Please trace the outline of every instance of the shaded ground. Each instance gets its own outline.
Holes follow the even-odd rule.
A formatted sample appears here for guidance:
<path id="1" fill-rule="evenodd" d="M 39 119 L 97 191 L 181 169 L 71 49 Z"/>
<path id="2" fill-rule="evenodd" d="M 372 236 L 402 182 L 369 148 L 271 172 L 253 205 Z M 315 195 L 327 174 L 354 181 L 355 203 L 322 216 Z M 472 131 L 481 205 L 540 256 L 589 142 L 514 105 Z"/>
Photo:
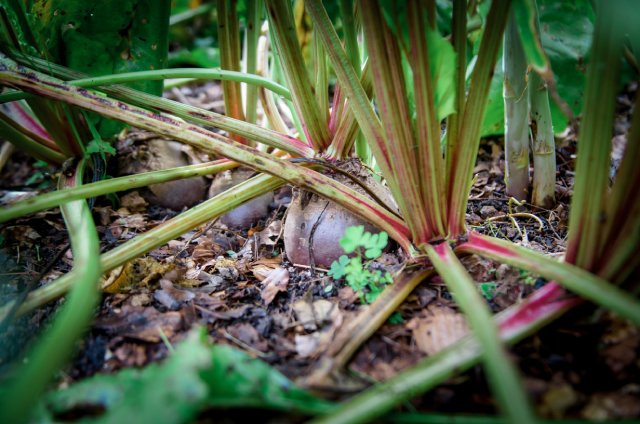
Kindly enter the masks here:
<path id="1" fill-rule="evenodd" d="M 232 345 L 272 365 L 292 379 L 308 375 L 341 324 L 353 318 L 363 308 L 357 294 L 342 282 L 333 282 L 324 269 L 295 266 L 284 258 L 281 233 L 285 207 L 280 203 L 258 225 L 235 232 L 216 222 L 207 223 L 107 276 L 104 300 L 73 364 L 60 376 L 59 383 L 67 384 L 99 372 L 111 372 L 128 367 L 140 367 L 168 356 L 168 344 L 177 344 L 194 324 L 204 324 L 214 342 Z M 602 311 L 584 306 L 516 346 L 512 352 L 526 378 L 526 385 L 542 416 L 552 418 L 575 417 L 606 419 L 640 417 L 640 337 L 638 329 Z M 575 147 L 572 136 L 566 136 L 558 146 L 558 205 L 550 210 L 512 204 L 504 194 L 503 153 L 499 140 L 483 140 L 475 173 L 477 177 L 471 193 L 467 222 L 474 230 L 513 241 L 554 256 L 564 253 Z M 443 282 L 437 276 L 419 286 L 393 317 L 358 351 L 350 366 L 364 385 L 388 378 L 427 355 L 435 353 L 467 332 L 466 326 Z M 67 240 L 60 214 L 55 209 L 0 226 L 2 241 L 0 260 L 6 261 L 0 278 L 3 299 L 18 294 L 52 262 L 54 266 L 39 284 L 45 284 L 70 269 L 71 258 L 65 247 Z M 102 199 L 93 210 L 105 251 L 171 218 L 176 212 L 149 205 L 137 190 L 121 196 L 117 207 Z M 527 296 L 546 282 L 534 275 L 474 256 L 462 259 L 495 313 Z M 494 405 L 479 366 L 414 401 L 411 406 L 419 410 L 458 413 L 495 413 Z M 49 175 L 33 178 L 40 168 L 18 153 L 0 176 L 2 190 L 27 192 L 53 181 Z M 3 343 L 25 340 L 33 327 L 43 325 L 53 305 L 22 319 L 3 334 Z M 378 265 L 393 271 L 402 261 L 394 249 L 382 256 Z M 195 102 L 218 108 L 214 95 L 202 90 L 194 94 Z M 616 130 L 622 132 L 628 119 L 628 98 L 621 97 L 621 114 Z M 18 345 L 4 351 L 1 366 L 20 351 Z M 516 227 L 508 214 L 515 211 L 533 215 L 515 217 Z M 345 388 L 336 387 L 335 396 L 342 397 Z"/>

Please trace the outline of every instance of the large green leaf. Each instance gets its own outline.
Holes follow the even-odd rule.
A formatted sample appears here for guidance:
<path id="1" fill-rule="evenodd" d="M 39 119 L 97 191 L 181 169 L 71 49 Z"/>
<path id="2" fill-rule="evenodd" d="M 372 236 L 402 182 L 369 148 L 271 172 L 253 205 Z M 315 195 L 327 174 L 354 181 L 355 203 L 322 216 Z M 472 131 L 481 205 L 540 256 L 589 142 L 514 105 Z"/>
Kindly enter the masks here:
<path id="1" fill-rule="evenodd" d="M 152 364 L 143 369 L 125 369 L 117 373 L 108 375 L 98 375 L 73 385 L 66 389 L 50 392 L 41 402 L 36 412 L 37 421 L 43 423 L 55 422 L 61 417 L 72 416 L 93 422 L 129 422 L 167 424 L 192 422 L 196 416 L 209 408 L 256 407 L 285 410 L 296 410 L 307 413 L 318 413 L 327 411 L 332 405 L 316 398 L 298 387 L 276 370 L 265 363 L 229 346 L 211 346 L 206 340 L 206 332 L 197 329 L 192 331 L 163 364 Z"/>
<path id="2" fill-rule="evenodd" d="M 161 69 L 166 67 L 168 44 L 169 0 L 118 0 L 85 2 L 74 0 L 35 0 L 30 12 L 31 25 L 43 57 L 57 63 L 87 74 L 97 76 L 141 70 Z M 142 81 L 129 84 L 132 88 L 153 94 L 160 95 L 162 91 L 162 81 Z M 95 119 L 103 136 L 109 136 L 120 128 L 120 124 L 102 119 Z"/>
<path id="3" fill-rule="evenodd" d="M 583 90 L 586 72 L 586 59 L 588 55 L 593 28 L 593 10 L 588 0 L 582 0 L 571 2 L 559 2 L 552 0 L 538 0 L 538 7 L 542 45 L 550 61 L 559 95 L 569 106 L 575 114 L 579 114 L 582 104 Z M 485 115 L 482 131 L 482 135 L 502 134 L 504 126 L 504 112 L 502 96 L 503 80 L 500 62 L 496 67 L 490 91 L 490 96 Z M 566 128 L 567 120 L 553 101 L 551 107 L 555 133 L 560 133 Z"/>

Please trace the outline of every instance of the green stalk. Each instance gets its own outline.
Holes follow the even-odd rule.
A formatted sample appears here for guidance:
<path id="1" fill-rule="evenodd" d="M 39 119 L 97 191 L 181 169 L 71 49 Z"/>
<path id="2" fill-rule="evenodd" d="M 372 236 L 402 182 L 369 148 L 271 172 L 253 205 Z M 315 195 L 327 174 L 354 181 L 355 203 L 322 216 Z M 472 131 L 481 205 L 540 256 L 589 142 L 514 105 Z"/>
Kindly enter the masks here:
<path id="1" fill-rule="evenodd" d="M 258 75 L 231 70 L 217 69 L 176 68 L 174 69 L 168 69 L 131 72 L 107 75 L 98 77 L 90 77 L 68 82 L 69 84 L 86 88 L 97 88 L 103 86 L 148 80 L 159 80 L 177 78 L 193 78 L 197 80 L 207 80 L 214 79 L 229 82 L 244 83 L 256 87 L 263 87 L 287 99 L 291 99 L 291 93 L 287 88 L 273 81 Z"/>
<path id="2" fill-rule="evenodd" d="M 314 58 L 313 65 L 314 63 L 315 81 L 314 88 L 316 100 L 321 113 L 324 112 L 325 118 L 325 122 L 329 123 L 329 94 L 328 90 L 329 84 L 329 75 L 325 52 L 318 34 L 314 31 L 312 34 L 312 53 Z"/>
<path id="3" fill-rule="evenodd" d="M 444 242 L 438 245 L 427 247 L 427 252 L 436 270 L 441 276 L 451 291 L 457 303 L 465 315 L 468 325 L 477 339 L 483 351 L 482 355 L 488 382 L 497 400 L 501 410 L 505 413 L 509 421 L 515 423 L 535 423 L 536 419 L 523 387 L 518 371 L 510 359 L 500 339 L 498 328 L 494 321 L 490 310 L 475 284 L 458 259 L 448 243 Z"/>
<path id="4" fill-rule="evenodd" d="M 12 60 L 0 57 L 0 77 L 10 84 L 52 99 L 61 100 L 144 129 L 155 132 L 212 153 L 225 157 L 253 168 L 279 177 L 297 186 L 307 189 L 332 200 L 377 226 L 399 242 L 404 249 L 411 252 L 411 245 L 407 237 L 408 230 L 404 221 L 363 195 L 319 173 L 273 157 L 248 146 L 241 145 L 221 135 L 168 117 L 155 114 L 120 101 L 114 101 L 95 94 L 87 90 L 69 86 L 61 81 L 17 66 Z"/>
<path id="5" fill-rule="evenodd" d="M 556 165 L 555 144 L 552 120 L 547 86 L 544 80 L 535 72 L 531 72 L 529 76 L 529 93 L 531 124 L 533 146 L 532 150 L 534 167 L 533 178 L 532 203 L 537 206 L 551 208 L 555 203 Z"/>
<path id="6" fill-rule="evenodd" d="M 152 229 L 129 240 L 99 257 L 101 273 L 105 273 L 158 247 L 182 235 L 196 227 L 214 219 L 244 203 L 269 191 L 274 190 L 282 185 L 283 181 L 277 178 L 266 175 L 259 175 L 243 182 L 237 186 L 218 195 L 192 208 Z M 76 283 L 78 274 L 77 270 L 73 270 L 54 281 L 30 293 L 25 301 L 17 310 L 17 315 L 25 314 L 63 295 Z M 0 319 L 13 306 L 9 304 L 0 309 Z"/>
<path id="7" fill-rule="evenodd" d="M 342 24 L 344 43 L 346 54 L 357 75 L 361 74 L 361 69 L 360 50 L 358 44 L 358 32 L 356 24 L 356 13 L 353 0 L 339 0 L 339 5 L 340 17 Z M 371 165 L 371 150 L 368 144 L 360 132 L 358 127 L 355 137 L 355 149 L 356 155 L 360 158 L 363 163 Z M 347 143 L 349 147 L 348 149 L 339 150 L 346 156 L 353 146 L 353 143 Z"/>
<path id="8" fill-rule="evenodd" d="M 326 112 L 321 110 L 314 96 L 313 89 L 296 35 L 291 5 L 288 0 L 267 0 L 266 3 L 270 26 L 275 44 L 288 85 L 292 91 L 294 107 L 301 121 L 303 130 L 308 140 L 317 152 L 323 151 L 330 143 L 330 137 Z"/>
<path id="9" fill-rule="evenodd" d="M 349 107 L 350 101 L 346 99 L 342 104 L 341 116 L 334 118 L 338 120 L 338 126 L 335 130 L 333 139 L 330 146 L 326 151 L 326 157 L 333 159 L 339 159 L 347 157 L 356 143 L 356 153 L 363 163 L 367 164 L 367 157 L 370 156 L 370 150 L 367 146 L 365 157 L 361 156 L 362 150 L 358 150 L 357 143 L 357 136 L 361 134 L 359 126 L 352 109 Z M 370 62 L 366 61 L 360 80 L 360 82 L 367 96 L 371 97 L 373 91 Z M 338 113 L 336 110 L 331 113 Z"/>
<path id="10" fill-rule="evenodd" d="M 415 124 L 419 174 L 417 180 L 420 185 L 427 219 L 431 234 L 421 234 L 414 242 L 419 245 L 427 243 L 435 236 L 442 237 L 446 236 L 445 224 L 446 204 L 443 190 L 445 179 L 440 138 L 441 129 L 436 110 L 434 80 L 432 74 L 426 33 L 423 27 L 427 18 L 425 10 L 418 1 L 409 1 L 408 7 L 410 46 L 410 54 L 409 61 L 412 70 L 416 109 Z M 429 12 L 435 14 L 435 2 L 430 3 Z M 435 26 L 435 16 L 431 16 L 432 22 Z"/>
<path id="11" fill-rule="evenodd" d="M 386 24 L 380 6 L 377 2 L 364 4 L 361 0 L 358 4 L 362 13 L 362 23 L 371 63 L 373 86 L 380 118 L 384 125 L 386 136 L 383 140 L 386 155 L 391 159 L 391 174 L 385 175 L 403 216 L 412 218 L 408 220 L 412 233 L 413 240 L 419 242 L 430 239 L 435 228 L 430 225 L 430 217 L 427 212 L 429 207 L 422 197 L 420 170 L 421 161 L 414 148 L 417 143 L 414 133 L 412 119 L 405 91 L 405 83 L 400 46 L 397 38 Z"/>
<path id="12" fill-rule="evenodd" d="M 598 12 L 596 17 L 590 63 L 588 68 L 582 122 L 579 132 L 579 141 L 576 165 L 574 191 L 570 210 L 568 243 L 566 261 L 589 270 L 594 269 L 601 242 L 602 217 L 606 211 L 605 201 L 609 183 L 609 173 L 612 129 L 615 110 L 615 98 L 618 89 L 620 66 L 627 20 L 637 6 L 633 2 L 617 1 L 606 5 L 598 3 Z"/>
<path id="13" fill-rule="evenodd" d="M 598 256 L 600 260 L 598 268 L 608 273 L 615 273 L 620 280 L 632 270 L 640 266 L 640 258 L 637 253 L 640 249 L 640 195 L 629 195 L 640 186 L 640 168 L 637 163 L 637 159 L 640 155 L 640 96 L 636 96 L 634 110 L 628 139 L 623 158 L 615 178 L 615 182 L 608 197 L 607 204 L 606 222 L 602 231 L 602 241 L 601 250 Z"/>
<path id="14" fill-rule="evenodd" d="M 200 6 L 190 9 L 184 11 L 170 16 L 169 22 L 169 26 L 177 25 L 183 23 L 201 15 L 204 15 L 212 11 L 214 5 L 210 3 L 206 4 L 201 4 Z"/>
<path id="15" fill-rule="evenodd" d="M 214 174 L 237 167 L 236 163 L 226 160 L 220 160 L 211 162 L 126 176 L 96 182 L 72 188 L 51 192 L 34 197 L 0 208 L 0 223 L 40 211 L 59 206 L 70 201 L 85 199 L 115 192 L 181 179 Z"/>
<path id="16" fill-rule="evenodd" d="M 151 108 L 172 114 L 188 121 L 218 128 L 231 133 L 239 134 L 245 137 L 302 157 L 313 157 L 316 153 L 303 142 L 297 139 L 254 125 L 199 108 L 186 105 L 121 86 L 102 87 L 103 91 L 114 97 L 145 108 Z M 60 66 L 38 59 L 23 56 L 19 56 L 24 62 L 31 63 L 39 70 L 47 73 L 52 72 L 55 76 L 65 78 L 77 78 L 84 75 Z M 82 84 L 85 89 L 93 86 L 87 82 Z M 96 78 L 90 78 L 95 82 Z"/>
<path id="17" fill-rule="evenodd" d="M 478 54 L 478 60 L 474 69 L 463 116 L 460 121 L 460 128 L 458 138 L 449 142 L 456 142 L 451 160 L 451 169 L 454 174 L 451 178 L 448 190 L 449 205 L 448 209 L 449 217 L 447 221 L 449 226 L 449 237 L 455 237 L 465 232 L 465 215 L 472 179 L 472 175 L 478 151 L 480 138 L 480 130 L 485 109 L 491 80 L 509 11 L 510 1 L 506 0 L 497 0 L 492 2 Z"/>
<path id="18" fill-rule="evenodd" d="M 292 95 L 287 88 L 272 80 L 256 75 L 241 72 L 218 69 L 175 68 L 169 69 L 129 72 L 93 77 L 89 77 L 67 81 L 71 85 L 84 88 L 98 88 L 103 89 L 107 86 L 149 80 L 161 80 L 179 78 L 190 78 L 194 80 L 215 80 L 240 82 L 259 87 L 263 87 L 284 98 L 290 100 Z M 0 94 L 0 104 L 27 98 L 27 94 L 18 92 Z M 78 73 L 60 71 L 53 74 L 59 77 L 78 75 Z M 43 70 L 42 62 L 38 69 Z"/>
<path id="19" fill-rule="evenodd" d="M 459 252 L 473 253 L 524 269 L 555 281 L 559 284 L 578 295 L 612 311 L 640 326 L 640 302 L 632 297 L 628 293 L 609 283 L 605 280 L 583 269 L 566 262 L 562 263 L 534 251 L 516 245 L 508 241 L 486 236 L 472 232 L 468 241 L 458 246 Z M 613 275 L 604 275 L 606 279 Z"/>
<path id="20" fill-rule="evenodd" d="M 505 132 L 505 179 L 507 195 L 522 201 L 528 200 L 529 178 L 529 99 L 527 83 L 527 62 L 519 34 L 514 10 L 510 10 L 504 35 L 503 68 L 504 76 L 503 89 Z"/>
<path id="21" fill-rule="evenodd" d="M 236 0 L 217 0 L 218 28 L 218 38 L 221 68 L 226 70 L 240 72 L 240 34 Z M 239 120 L 244 120 L 243 102 L 240 83 L 232 81 L 223 81 L 223 88 L 225 108 L 226 115 Z M 244 143 L 243 138 L 233 137 L 236 140 Z"/>
<path id="22" fill-rule="evenodd" d="M 385 382 L 380 383 L 342 403 L 338 408 L 327 414 L 317 417 L 311 423 L 343 424 L 368 423 L 383 415 L 395 407 L 435 387 L 453 376 L 469 369 L 481 359 L 482 349 L 472 333 L 432 356 L 428 356 L 415 365 L 404 370 Z M 546 297 L 539 295 L 544 288 L 520 303 L 513 305 L 494 317 L 500 324 L 514 316 L 526 316 L 526 319 L 517 321 L 516 325 L 508 328 L 501 328 L 500 335 L 503 341 L 512 344 L 535 332 L 568 310 L 575 303 L 565 300 L 560 300 Z M 536 310 L 536 305 L 545 304 L 541 309 Z"/>
<path id="23" fill-rule="evenodd" d="M 355 21 L 354 4 L 353 0 L 339 0 L 339 9 L 345 43 L 344 43 L 347 56 L 356 73 L 359 74 L 360 70 L 360 54 L 358 46 L 357 33 Z"/>
<path id="24" fill-rule="evenodd" d="M 451 179 L 455 175 L 452 169 L 452 161 L 459 133 L 460 120 L 464 113 L 466 86 L 465 78 L 466 72 L 467 17 L 466 10 L 466 0 L 454 0 L 453 7 L 452 30 L 452 44 L 456 53 L 456 65 L 455 74 L 456 82 L 455 105 L 456 111 L 447 118 L 446 129 L 446 171 L 445 175 L 447 187 L 451 184 Z"/>
<path id="25" fill-rule="evenodd" d="M 318 31 L 339 83 L 351 105 L 353 112 L 366 140 L 368 140 L 383 174 L 388 178 L 389 185 L 394 183 L 389 178 L 392 174 L 392 161 L 389 157 L 384 146 L 385 138 L 382 126 L 372 107 L 370 100 L 361 84 L 359 77 L 341 46 L 340 40 L 320 0 L 305 0 L 305 8 L 313 20 L 314 31 Z"/>
<path id="26" fill-rule="evenodd" d="M 3 393 L 0 397 L 0 422 L 27 422 L 34 406 L 54 375 L 71 357 L 75 350 L 75 343 L 80 339 L 87 329 L 100 298 L 97 283 L 100 276 L 98 235 L 88 205 L 84 200 L 68 202 L 61 208 L 68 231 L 74 259 L 73 272 L 75 285 L 68 299 L 56 317 L 53 324 L 31 349 L 23 365 L 19 366 L 14 378 L 9 385 L 3 387 Z M 84 161 L 80 163 L 70 176 L 63 172 L 61 176 L 61 186 L 69 184 L 80 185 Z"/>
<path id="27" fill-rule="evenodd" d="M 6 140 L 10 140 L 12 144 L 37 158 L 53 164 L 62 164 L 66 158 L 65 155 L 48 147 L 43 143 L 41 138 L 23 128 L 21 129 L 15 128 L 14 122 L 8 118 L 5 120 L 6 115 L 0 113 L 0 136 Z"/>
<path id="28" fill-rule="evenodd" d="M 15 149 L 13 145 L 9 142 L 5 140 L 0 147 L 0 172 L 1 172 L 13 153 Z"/>
<path id="29" fill-rule="evenodd" d="M 245 34 L 246 36 L 246 48 L 245 52 L 246 58 L 246 70 L 247 74 L 257 74 L 258 58 L 258 42 L 260 35 L 262 19 L 263 2 L 256 0 L 249 0 L 246 2 L 247 12 L 247 18 Z M 246 85 L 246 96 L 245 109 L 246 121 L 250 123 L 255 124 L 257 120 L 258 86 Z"/>

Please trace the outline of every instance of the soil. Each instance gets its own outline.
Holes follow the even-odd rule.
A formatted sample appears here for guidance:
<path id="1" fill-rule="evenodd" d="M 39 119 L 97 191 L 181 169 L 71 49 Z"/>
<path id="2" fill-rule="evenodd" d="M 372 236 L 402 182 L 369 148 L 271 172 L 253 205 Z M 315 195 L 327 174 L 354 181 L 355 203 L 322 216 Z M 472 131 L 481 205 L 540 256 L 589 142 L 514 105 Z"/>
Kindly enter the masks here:
<path id="1" fill-rule="evenodd" d="M 341 323 L 353 318 L 363 306 L 358 295 L 342 281 L 334 282 L 325 269 L 294 266 L 286 260 L 281 236 L 286 207 L 273 204 L 269 216 L 253 227 L 233 230 L 214 220 L 128 264 L 109 278 L 115 282 L 108 286 L 90 331 L 80 345 L 75 360 L 62 374 L 57 384 L 66 385 L 98 373 L 108 373 L 163 360 L 170 352 L 159 331 L 175 346 L 195 324 L 205 325 L 212 341 L 237 347 L 273 366 L 293 380 L 307 375 L 322 357 L 324 348 Z M 511 351 L 525 378 L 526 386 L 541 417 L 604 419 L 640 418 L 640 334 L 638 329 L 617 317 L 585 304 L 517 345 Z M 575 139 L 571 132 L 558 140 L 557 204 L 552 210 L 508 203 L 504 185 L 504 156 L 500 139 L 482 140 L 466 221 L 473 230 L 510 240 L 550 255 L 562 255 L 566 245 L 568 210 L 573 178 Z M 362 346 L 349 365 L 365 384 L 388 379 L 427 355 L 433 354 L 465 333 L 467 328 L 442 280 L 437 276 L 419 285 L 399 309 L 394 323 L 387 322 Z M 0 227 L 2 274 L 0 278 L 0 296 L 6 300 L 33 286 L 43 285 L 70 269 L 72 261 L 66 249 L 67 237 L 57 208 L 13 221 Z M 121 193 L 118 204 L 99 198 L 93 209 L 104 252 L 174 216 L 177 212 L 148 204 L 136 191 Z M 497 413 L 481 367 L 477 366 L 413 401 L 403 408 L 444 413 Z M 546 283 L 545 279 L 472 254 L 462 260 L 495 312 L 505 309 Z M 46 175 L 37 163 L 18 152 L 0 175 L 0 187 L 4 193 L 27 195 L 54 188 L 55 170 Z M 20 319 L 0 334 L 0 345 L 20 341 L 1 352 L 0 373 L 19 355 L 29 338 L 42 328 L 60 300 Z M 375 262 L 378 268 L 393 270 L 402 263 L 402 254 L 393 248 Z M 616 140 L 629 120 L 628 98 L 636 90 L 633 86 L 621 100 Z M 194 89 L 180 94 L 206 103 L 215 101 Z M 516 218 L 517 228 L 507 214 L 517 212 L 523 213 Z M 231 423 L 239 418 L 229 411 Z M 436 339 L 424 334 L 447 335 Z"/>

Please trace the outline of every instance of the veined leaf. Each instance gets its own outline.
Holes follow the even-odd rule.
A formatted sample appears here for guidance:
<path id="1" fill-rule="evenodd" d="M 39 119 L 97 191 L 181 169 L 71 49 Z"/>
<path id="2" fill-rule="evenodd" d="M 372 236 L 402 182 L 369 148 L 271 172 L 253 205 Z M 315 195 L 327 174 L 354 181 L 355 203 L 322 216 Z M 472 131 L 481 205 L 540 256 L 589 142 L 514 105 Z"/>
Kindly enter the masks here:
<path id="1" fill-rule="evenodd" d="M 140 70 L 160 69 L 166 67 L 167 61 L 168 40 L 167 35 L 170 9 L 167 1 L 158 2 L 150 0 L 122 0 L 103 2 L 80 2 L 73 0 L 49 0 L 34 2 L 29 15 L 32 19 L 30 23 L 40 48 L 45 49 L 41 53 L 43 58 L 90 75 L 96 76 Z M 103 137 L 108 138 L 122 128 L 121 124 L 92 115 L 93 120 Z M 138 90 L 158 95 L 162 92 L 162 81 L 140 81 L 129 85 Z"/>

